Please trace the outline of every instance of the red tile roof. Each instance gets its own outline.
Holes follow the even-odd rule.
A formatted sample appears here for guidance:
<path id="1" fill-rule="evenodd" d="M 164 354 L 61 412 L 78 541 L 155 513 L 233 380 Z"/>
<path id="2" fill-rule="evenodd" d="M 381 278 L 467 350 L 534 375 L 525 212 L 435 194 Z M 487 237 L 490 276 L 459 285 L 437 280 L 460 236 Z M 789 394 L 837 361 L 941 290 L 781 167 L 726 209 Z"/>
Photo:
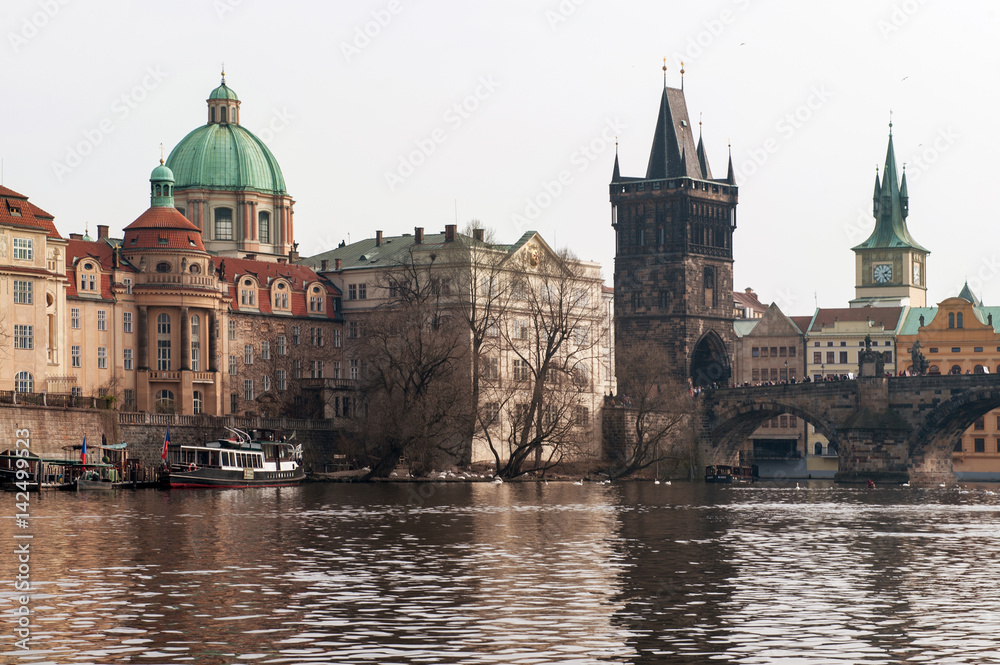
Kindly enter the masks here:
<path id="1" fill-rule="evenodd" d="M 62 239 L 53 222 L 54 217 L 37 206 L 27 201 L 27 197 L 0 185 L 0 223 L 25 228 L 45 230 L 47 237 Z"/>
<path id="2" fill-rule="evenodd" d="M 791 316 L 789 317 L 792 321 L 803 333 L 807 331 L 812 320 L 812 316 Z"/>
<path id="3" fill-rule="evenodd" d="M 336 318 L 334 298 L 341 295 L 339 289 L 329 282 L 319 277 L 317 273 L 307 266 L 229 257 L 212 256 L 218 274 L 222 274 L 224 281 L 230 284 L 231 308 L 237 311 L 241 310 L 239 295 L 237 289 L 237 279 L 249 275 L 256 278 L 262 290 L 258 295 L 257 307 L 246 309 L 268 314 L 272 313 L 270 285 L 280 278 L 287 279 L 291 285 L 290 302 L 290 313 L 295 316 L 309 316 L 307 295 L 304 288 L 308 284 L 317 283 L 323 287 L 326 293 L 324 314 L 326 318 Z"/>
<path id="4" fill-rule="evenodd" d="M 144 248 L 153 249 L 167 249 L 191 248 L 205 251 L 200 230 L 174 207 L 156 206 L 148 209 L 124 229 L 124 247 L 129 250 Z"/>
<path id="5" fill-rule="evenodd" d="M 895 330 L 900 321 L 900 317 L 903 310 L 901 307 L 864 307 L 862 308 L 838 308 L 820 309 L 816 312 L 815 319 L 812 325 L 812 331 L 818 331 L 827 326 L 831 326 L 837 321 L 864 321 L 871 320 L 876 325 L 882 326 L 886 330 Z"/>

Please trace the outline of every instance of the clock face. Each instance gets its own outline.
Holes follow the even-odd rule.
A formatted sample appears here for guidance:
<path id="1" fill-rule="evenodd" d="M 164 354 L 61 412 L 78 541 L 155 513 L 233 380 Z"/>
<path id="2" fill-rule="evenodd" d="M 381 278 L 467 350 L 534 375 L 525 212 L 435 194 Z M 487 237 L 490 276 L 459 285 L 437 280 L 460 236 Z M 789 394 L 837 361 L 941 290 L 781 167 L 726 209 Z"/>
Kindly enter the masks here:
<path id="1" fill-rule="evenodd" d="M 919 263 L 913 263 L 913 283 L 918 286 L 920 283 L 921 268 Z"/>
<path id="2" fill-rule="evenodd" d="M 891 264 L 879 264 L 874 267 L 873 275 L 876 282 L 886 283 L 892 280 L 892 268 Z"/>

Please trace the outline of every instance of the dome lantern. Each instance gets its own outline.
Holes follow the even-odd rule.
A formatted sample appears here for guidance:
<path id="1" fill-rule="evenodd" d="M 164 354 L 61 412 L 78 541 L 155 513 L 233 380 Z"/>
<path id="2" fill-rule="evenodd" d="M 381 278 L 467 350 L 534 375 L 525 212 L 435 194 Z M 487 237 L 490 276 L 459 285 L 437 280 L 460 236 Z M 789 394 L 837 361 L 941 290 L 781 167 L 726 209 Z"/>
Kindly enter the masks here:
<path id="1" fill-rule="evenodd" d="M 225 84 L 225 71 L 223 66 L 221 84 L 211 92 L 207 101 L 208 105 L 208 124 L 239 124 L 239 113 L 240 101 L 236 93 Z"/>

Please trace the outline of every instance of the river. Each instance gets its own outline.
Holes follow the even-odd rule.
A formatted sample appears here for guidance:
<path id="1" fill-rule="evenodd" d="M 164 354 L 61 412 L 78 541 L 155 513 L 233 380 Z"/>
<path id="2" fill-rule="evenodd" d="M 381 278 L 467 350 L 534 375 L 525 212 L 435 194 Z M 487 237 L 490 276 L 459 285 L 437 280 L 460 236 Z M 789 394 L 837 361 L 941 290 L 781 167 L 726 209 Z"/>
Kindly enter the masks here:
<path id="1" fill-rule="evenodd" d="M 6 612 L 0 655 L 3 663 L 707 663 L 1000 663 L 1000 594 L 996 594 L 1000 548 L 1000 495 L 989 484 L 927 489 L 841 487 L 816 481 L 795 485 L 712 486 L 697 482 L 596 484 L 310 484 L 295 488 L 236 490 L 151 490 L 31 495 L 27 528 L 15 527 L 15 494 L 0 495 L 9 504 L 0 523 L 0 600 Z M 30 637 L 17 648 L 12 611 L 23 601 L 13 585 L 20 564 L 14 547 L 30 542 Z"/>

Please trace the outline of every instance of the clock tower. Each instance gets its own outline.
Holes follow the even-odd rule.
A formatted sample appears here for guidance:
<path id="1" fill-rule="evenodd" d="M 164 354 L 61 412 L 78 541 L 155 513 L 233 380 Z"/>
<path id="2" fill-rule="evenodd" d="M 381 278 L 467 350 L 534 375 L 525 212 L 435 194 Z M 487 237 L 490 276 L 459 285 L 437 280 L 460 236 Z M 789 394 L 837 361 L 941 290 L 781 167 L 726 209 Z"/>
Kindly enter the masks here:
<path id="1" fill-rule="evenodd" d="M 876 172 L 873 200 L 874 230 L 867 240 L 853 248 L 856 255 L 856 297 L 850 303 L 851 307 L 878 306 L 903 306 L 926 307 L 926 257 L 930 252 L 917 243 L 910 234 L 906 222 L 908 214 L 908 198 L 905 167 L 901 179 L 897 178 L 896 164 L 890 123 L 889 143 L 881 182 Z"/>

